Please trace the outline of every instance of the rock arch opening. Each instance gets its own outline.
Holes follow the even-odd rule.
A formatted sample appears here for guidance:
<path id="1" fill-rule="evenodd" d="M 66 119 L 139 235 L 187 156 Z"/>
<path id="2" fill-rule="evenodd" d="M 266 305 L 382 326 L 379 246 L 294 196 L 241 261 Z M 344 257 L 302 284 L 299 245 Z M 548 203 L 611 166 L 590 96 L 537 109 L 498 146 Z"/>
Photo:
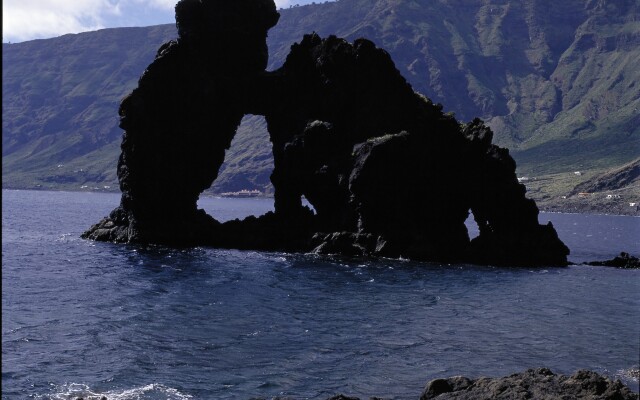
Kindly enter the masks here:
<path id="1" fill-rule="evenodd" d="M 270 140 L 266 122 L 264 116 L 247 114 L 243 117 L 229 148 L 225 153 L 225 158 L 220 168 L 217 178 L 208 192 L 217 195 L 224 193 L 247 191 L 251 192 L 259 191 L 262 196 L 273 195 L 273 186 L 270 179 L 274 167 L 272 146 Z"/>
<path id="2" fill-rule="evenodd" d="M 467 229 L 470 241 L 471 240 L 472 240 L 479 236 L 480 232 L 477 222 L 475 220 L 472 210 L 469 210 L 469 215 L 465 221 L 465 225 Z"/>

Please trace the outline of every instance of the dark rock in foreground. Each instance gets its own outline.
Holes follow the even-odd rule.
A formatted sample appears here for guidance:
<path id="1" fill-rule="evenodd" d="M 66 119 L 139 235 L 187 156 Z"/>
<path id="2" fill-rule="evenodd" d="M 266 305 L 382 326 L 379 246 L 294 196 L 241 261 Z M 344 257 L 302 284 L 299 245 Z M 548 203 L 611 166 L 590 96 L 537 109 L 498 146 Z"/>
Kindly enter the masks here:
<path id="1" fill-rule="evenodd" d="M 430 381 L 419 399 L 424 400 L 434 399 L 443 400 L 450 400 L 511 399 L 516 400 L 523 399 L 580 399 L 603 400 L 633 400 L 638 399 L 638 394 L 634 393 L 618 380 L 614 381 L 591 371 L 581 370 L 570 376 L 553 374 L 549 369 L 542 368 L 540 369 L 531 369 L 524 372 L 500 378 L 480 378 L 473 380 L 461 376 L 444 379 L 438 379 Z"/>
<path id="2" fill-rule="evenodd" d="M 587 265 L 598 266 L 608 266 L 617 268 L 628 269 L 640 269 L 640 259 L 625 252 L 621 252 L 619 256 L 609 260 L 588 262 Z"/>
<path id="3" fill-rule="evenodd" d="M 334 36 L 305 35 L 300 43 L 294 44 L 282 68 L 266 73 L 267 56 L 266 35 L 279 18 L 272 0 L 182 0 L 175 6 L 179 38 L 162 46 L 134 90 L 120 105 L 121 127 L 125 130 L 118 170 L 122 198 L 120 206 L 82 236 L 90 239 L 118 242 L 153 243 L 177 246 L 207 245 L 217 247 L 362 256 L 402 257 L 420 260 L 476 263 L 511 266 L 566 265 L 569 250 L 559 239 L 553 225 L 539 225 L 537 204 L 525 196 L 526 188 L 516 180 L 515 163 L 508 150 L 492 144 L 493 133 L 479 118 L 463 124 L 412 88 L 400 74 L 388 53 L 364 38 L 350 43 Z M 213 183 L 241 119 L 244 114 L 265 115 L 273 148 L 274 170 L 271 179 L 274 187 L 275 213 L 222 224 L 197 208 L 197 197 Z M 471 211 L 479 228 L 480 235 L 471 241 L 464 223 Z M 303 195 L 314 206 L 315 214 L 301 204 Z"/>

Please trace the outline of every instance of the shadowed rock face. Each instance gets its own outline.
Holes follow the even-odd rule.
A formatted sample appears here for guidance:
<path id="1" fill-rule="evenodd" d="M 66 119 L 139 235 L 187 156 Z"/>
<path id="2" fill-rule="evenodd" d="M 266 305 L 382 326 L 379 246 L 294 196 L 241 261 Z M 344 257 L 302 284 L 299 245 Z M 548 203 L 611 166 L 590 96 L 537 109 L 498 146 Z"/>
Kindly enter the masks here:
<path id="1" fill-rule="evenodd" d="M 478 119 L 464 125 L 442 111 L 442 106 L 414 92 L 395 67 L 388 53 L 364 38 L 351 43 L 334 36 L 323 39 L 315 34 L 305 35 L 301 42 L 293 45 L 284 65 L 277 72 L 265 73 L 267 54 L 265 41 L 267 31 L 279 19 L 272 1 L 181 0 L 175 8 L 180 38 L 163 46 L 133 92 L 120 104 L 121 127 L 125 130 L 118 170 L 123 195 L 120 207 L 84 235 L 88 238 L 113 241 L 194 245 L 397 257 L 444 261 L 459 261 L 511 265 L 565 265 L 568 251 L 551 226 L 539 226 L 537 205 L 525 197 L 525 188 L 516 180 L 515 165 L 507 150 L 491 144 L 493 132 Z M 273 145 L 274 161 L 275 214 L 220 224 L 195 206 L 200 193 L 212 184 L 242 116 L 248 113 L 265 115 Z M 470 242 L 464 223 L 471 209 L 480 228 L 480 236 Z M 315 214 L 302 206 L 301 196 L 305 196 L 315 208 Z"/>

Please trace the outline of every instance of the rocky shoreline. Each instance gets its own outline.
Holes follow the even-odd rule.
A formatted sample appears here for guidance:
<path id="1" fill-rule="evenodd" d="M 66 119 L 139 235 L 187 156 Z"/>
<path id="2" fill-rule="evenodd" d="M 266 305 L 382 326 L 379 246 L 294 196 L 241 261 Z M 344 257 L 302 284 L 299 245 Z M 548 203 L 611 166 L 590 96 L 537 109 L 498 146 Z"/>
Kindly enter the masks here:
<path id="1" fill-rule="evenodd" d="M 627 203 L 619 201 L 612 201 L 603 196 L 603 198 L 594 198 L 596 197 L 592 198 L 580 198 L 576 197 L 552 201 L 537 201 L 538 205 L 541 212 L 565 213 L 580 214 L 612 215 L 627 216 L 640 216 L 640 204 L 631 206 Z"/>
<path id="2" fill-rule="evenodd" d="M 546 368 L 538 368 L 500 378 L 479 378 L 474 380 L 464 377 L 453 377 L 446 379 L 438 379 L 430 381 L 421 396 L 420 400 L 436 399 L 441 400 L 455 399 L 462 400 L 497 399 L 582 399 L 605 400 L 627 400 L 638 399 L 638 394 L 633 392 L 619 380 L 612 380 L 595 372 L 581 369 L 572 375 L 558 375 Z"/>
<path id="3" fill-rule="evenodd" d="M 620 254 L 612 259 L 608 260 L 600 261 L 594 261 L 586 263 L 587 265 L 596 266 L 605 266 L 623 269 L 640 269 L 640 259 L 625 252 L 621 252 Z"/>

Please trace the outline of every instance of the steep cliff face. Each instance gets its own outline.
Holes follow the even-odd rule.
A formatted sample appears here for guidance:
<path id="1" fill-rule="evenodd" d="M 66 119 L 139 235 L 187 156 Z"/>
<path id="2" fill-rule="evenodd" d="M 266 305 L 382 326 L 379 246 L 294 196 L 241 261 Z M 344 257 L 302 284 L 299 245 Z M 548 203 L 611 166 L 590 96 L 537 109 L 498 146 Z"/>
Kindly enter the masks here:
<path id="1" fill-rule="evenodd" d="M 2 127 L 3 187 L 30 188 L 37 187 L 62 188 L 79 190 L 82 185 L 117 187 L 116 167 L 122 131 L 118 126 L 117 108 L 121 99 L 134 88 L 140 74 L 152 60 L 159 44 L 175 36 L 175 30 L 163 26 L 145 28 L 120 28 L 15 44 L 3 44 Z"/>

